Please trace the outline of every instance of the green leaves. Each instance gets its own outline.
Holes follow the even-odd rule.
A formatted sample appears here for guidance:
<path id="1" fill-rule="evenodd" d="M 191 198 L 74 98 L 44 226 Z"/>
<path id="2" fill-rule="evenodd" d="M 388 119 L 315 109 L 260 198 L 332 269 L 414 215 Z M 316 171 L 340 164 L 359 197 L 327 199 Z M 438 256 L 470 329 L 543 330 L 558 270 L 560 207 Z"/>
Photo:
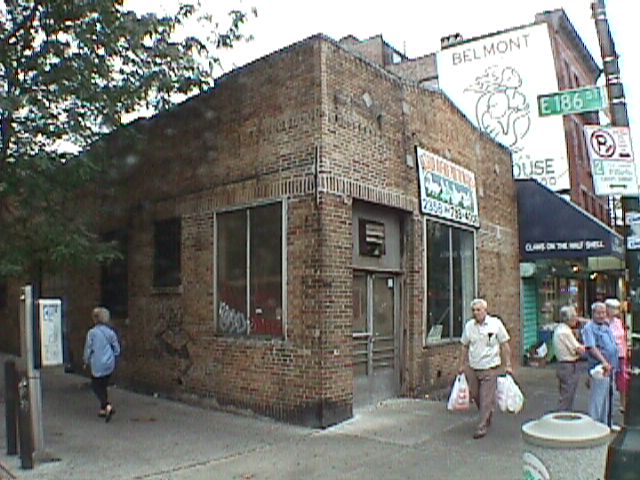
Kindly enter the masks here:
<path id="1" fill-rule="evenodd" d="M 75 156 L 118 127 L 128 115 L 141 109 L 155 111 L 168 107 L 177 100 L 213 86 L 213 66 L 217 64 L 215 48 L 228 48 L 245 38 L 240 31 L 250 17 L 240 9 L 229 12 L 228 28 L 222 30 L 192 2 L 186 2 L 171 15 L 138 14 L 124 9 L 122 0 L 6 0 L 4 10 L 0 10 L 0 276 L 28 271 L 36 263 L 46 266 L 109 258 L 109 246 L 101 245 L 89 219 L 78 218 L 69 208 L 79 188 L 100 176 L 110 177 L 91 155 Z M 179 37 L 181 27 L 196 21 L 207 23 L 207 36 L 202 38 L 191 36 Z"/>

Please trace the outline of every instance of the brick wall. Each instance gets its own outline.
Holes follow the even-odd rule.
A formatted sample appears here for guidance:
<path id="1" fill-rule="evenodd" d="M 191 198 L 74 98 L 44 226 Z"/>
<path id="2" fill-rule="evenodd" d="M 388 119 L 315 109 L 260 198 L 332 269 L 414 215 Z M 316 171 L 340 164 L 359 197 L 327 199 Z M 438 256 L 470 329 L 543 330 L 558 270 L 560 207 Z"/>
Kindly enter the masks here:
<path id="1" fill-rule="evenodd" d="M 595 85 L 600 73 L 599 67 L 584 45 L 563 11 L 559 10 L 555 10 L 536 15 L 536 22 L 542 22 L 547 23 L 549 29 L 559 87 L 560 91 Z M 571 189 L 570 193 L 572 201 L 605 223 L 610 224 L 608 206 L 606 197 L 599 197 L 595 195 L 591 172 L 590 162 L 583 132 L 583 126 L 590 124 L 599 124 L 598 113 L 590 112 L 581 114 L 567 115 L 563 117 L 567 146 L 567 150 L 570 169 Z"/>

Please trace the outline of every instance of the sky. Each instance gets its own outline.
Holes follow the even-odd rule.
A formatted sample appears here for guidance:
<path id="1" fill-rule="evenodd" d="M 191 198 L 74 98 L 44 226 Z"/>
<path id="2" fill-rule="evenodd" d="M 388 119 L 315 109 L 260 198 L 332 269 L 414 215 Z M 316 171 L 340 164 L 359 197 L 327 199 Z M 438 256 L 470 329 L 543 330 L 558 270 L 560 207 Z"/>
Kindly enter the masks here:
<path id="1" fill-rule="evenodd" d="M 322 33 L 336 40 L 348 35 L 363 39 L 381 34 L 386 42 L 412 59 L 440 50 L 440 37 L 459 32 L 466 39 L 534 22 L 536 12 L 563 8 L 579 35 L 598 63 L 602 65 L 594 21 L 591 17 L 591 0 L 449 0 L 442 2 L 431 0 L 395 0 L 391 2 L 373 2 L 369 0 L 325 0 L 321 2 L 307 2 L 299 0 L 201 0 L 204 7 L 222 20 L 221 13 L 238 6 L 243 9 L 257 8 L 258 16 L 250 19 L 243 31 L 253 36 L 253 41 L 238 44 L 232 49 L 221 53 L 222 73 L 243 65 L 312 35 Z M 617 51 L 628 107 L 633 144 L 640 153 L 640 63 L 633 51 L 634 45 L 640 45 L 640 29 L 637 24 L 638 8 L 636 2 L 629 0 L 606 0 L 607 15 Z M 140 11 L 147 9 L 149 4 L 170 8 L 177 4 L 179 0 L 127 0 L 127 6 Z"/>

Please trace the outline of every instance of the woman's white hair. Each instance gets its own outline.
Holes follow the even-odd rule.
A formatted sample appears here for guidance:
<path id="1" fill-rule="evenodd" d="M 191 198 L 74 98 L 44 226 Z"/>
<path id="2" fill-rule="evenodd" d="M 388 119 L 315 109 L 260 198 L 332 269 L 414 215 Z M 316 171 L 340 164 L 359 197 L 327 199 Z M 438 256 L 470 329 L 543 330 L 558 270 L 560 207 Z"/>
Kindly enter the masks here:
<path id="1" fill-rule="evenodd" d="M 569 321 L 576 316 L 576 308 L 570 305 L 567 305 L 562 307 L 559 312 L 560 318 L 561 321 L 565 323 Z"/>

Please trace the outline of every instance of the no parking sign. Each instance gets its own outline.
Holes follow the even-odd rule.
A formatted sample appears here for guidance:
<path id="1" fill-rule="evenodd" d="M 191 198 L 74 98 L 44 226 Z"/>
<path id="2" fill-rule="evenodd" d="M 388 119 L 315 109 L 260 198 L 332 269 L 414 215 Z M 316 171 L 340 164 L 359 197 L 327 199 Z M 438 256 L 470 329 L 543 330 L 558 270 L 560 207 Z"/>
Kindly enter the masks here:
<path id="1" fill-rule="evenodd" d="M 592 167 L 592 171 L 595 191 L 597 195 L 631 195 L 640 193 L 639 192 L 629 127 L 610 127 L 595 125 L 584 125 L 584 132 Z"/>

